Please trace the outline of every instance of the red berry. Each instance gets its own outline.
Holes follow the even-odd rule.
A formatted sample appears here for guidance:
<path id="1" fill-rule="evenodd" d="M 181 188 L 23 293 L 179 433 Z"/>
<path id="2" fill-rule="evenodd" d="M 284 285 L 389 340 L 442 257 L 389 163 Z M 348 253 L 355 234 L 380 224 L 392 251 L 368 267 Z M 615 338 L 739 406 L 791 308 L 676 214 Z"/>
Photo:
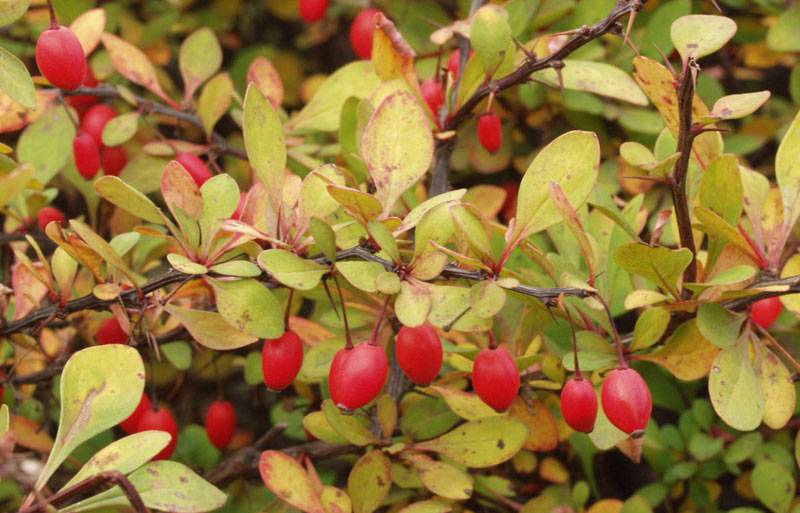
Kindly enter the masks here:
<path id="1" fill-rule="evenodd" d="M 236 208 L 234 212 L 231 217 L 231 219 L 238 220 L 240 219 L 244 209 L 247 196 L 246 192 L 240 192 L 239 200 Z"/>
<path id="2" fill-rule="evenodd" d="M 649 420 L 652 408 L 652 401 L 649 389 L 642 377 L 635 370 L 628 368 L 619 368 L 608 373 L 602 385 L 601 396 L 603 410 L 611 423 L 624 432 L 630 435 L 644 430 Z"/>
<path id="3" fill-rule="evenodd" d="M 151 402 L 147 394 L 143 393 L 139 403 L 136 408 L 130 416 L 119 424 L 120 428 L 125 432 L 129 434 L 134 433 L 142 416 L 146 411 L 151 409 Z"/>
<path id="4" fill-rule="evenodd" d="M 440 108 L 444 103 L 444 96 L 442 86 L 442 84 L 434 79 L 424 80 L 420 85 L 421 93 L 423 98 L 436 119 L 438 120 L 438 116 Z"/>
<path id="5" fill-rule="evenodd" d="M 451 53 L 448 59 L 447 64 L 447 68 L 451 75 L 453 80 L 458 77 L 460 70 L 460 49 L 456 48 Z M 474 56 L 474 51 L 470 49 L 469 56 L 470 57 Z"/>
<path id="6" fill-rule="evenodd" d="M 94 140 L 98 146 L 102 146 L 102 133 L 107 123 L 116 116 L 116 111 L 110 106 L 103 104 L 97 104 L 88 109 L 81 120 L 80 127 L 81 131 L 89 134 Z"/>
<path id="7" fill-rule="evenodd" d="M 98 98 L 93 95 L 72 95 L 67 100 L 70 106 L 74 108 L 79 114 L 83 115 L 89 108 L 98 103 Z M 86 75 L 81 86 L 88 87 L 94 87 L 98 85 L 98 81 L 93 74 L 91 67 L 87 66 L 86 70 Z"/>
<path id="8" fill-rule="evenodd" d="M 329 6 L 329 0 L 299 0 L 298 7 L 301 18 L 306 22 L 310 23 L 315 22 L 323 18 Z"/>
<path id="9" fill-rule="evenodd" d="M 118 176 L 127 164 L 127 154 L 123 147 L 118 146 L 113 147 L 103 147 L 101 150 L 101 159 L 103 171 L 107 175 Z"/>
<path id="10" fill-rule="evenodd" d="M 343 348 L 336 353 L 331 366 L 329 376 L 329 388 L 331 399 L 339 408 L 352 411 L 366 405 L 376 397 L 382 389 L 386 380 L 388 372 L 388 362 L 385 352 L 381 347 L 364 342 L 352 348 Z"/>
<path id="11" fill-rule="evenodd" d="M 96 342 L 101 345 L 110 344 L 126 344 L 128 341 L 128 334 L 125 333 L 116 317 L 110 317 L 102 322 L 95 335 Z"/>
<path id="12" fill-rule="evenodd" d="M 751 305 L 750 312 L 750 318 L 754 323 L 763 328 L 766 329 L 770 327 L 780 315 L 782 307 L 780 300 L 777 296 L 772 296 L 755 302 Z"/>
<path id="13" fill-rule="evenodd" d="M 179 153 L 175 156 L 175 160 L 181 164 L 189 173 L 192 177 L 197 185 L 200 186 L 213 176 L 211 172 L 204 162 L 196 155 L 189 153 Z"/>
<path id="14" fill-rule="evenodd" d="M 60 26 L 53 28 L 49 28 L 43 31 L 36 42 L 35 57 L 39 70 L 52 85 L 61 89 L 72 90 L 80 87 L 85 78 L 87 65 L 85 56 L 80 42 L 75 34 L 67 27 Z"/>
<path id="15" fill-rule="evenodd" d="M 440 339 L 434 328 L 430 324 L 426 323 L 417 327 L 401 327 L 396 337 L 395 344 L 396 358 L 401 369 L 412 382 L 418 385 L 427 385 L 435 379 L 441 367 L 443 355 L 442 346 Z"/>
<path id="16" fill-rule="evenodd" d="M 479 397 L 488 405 L 499 412 L 506 411 L 517 395 L 520 383 L 518 370 L 511 355 L 504 348 L 482 349 L 474 362 L 472 377 L 473 388 Z"/>
<path id="17" fill-rule="evenodd" d="M 502 129 L 499 117 L 493 113 L 487 113 L 480 117 L 477 124 L 477 133 L 479 142 L 484 149 L 490 153 L 494 153 L 498 151 L 502 144 Z"/>
<path id="18" fill-rule="evenodd" d="M 141 432 L 149 430 L 155 430 L 167 432 L 171 437 L 170 441 L 166 447 L 153 457 L 153 460 L 159 460 L 168 459 L 174 451 L 177 444 L 178 431 L 177 427 L 177 423 L 171 412 L 165 408 L 161 407 L 156 409 L 149 408 L 142 414 L 136 427 L 136 432 Z"/>
<path id="19" fill-rule="evenodd" d="M 39 211 L 37 219 L 38 225 L 41 231 L 44 232 L 46 227 L 50 222 L 55 221 L 59 223 L 59 225 L 63 225 L 66 219 L 64 213 L 60 210 L 54 207 L 46 206 Z"/>
<path id="20" fill-rule="evenodd" d="M 262 350 L 262 369 L 265 384 L 269 390 L 279 391 L 285 389 L 293 382 L 302 365 L 303 355 L 303 344 L 297 333 L 287 329 L 279 339 L 265 339 Z"/>
<path id="21" fill-rule="evenodd" d="M 352 22 L 350 29 L 349 36 L 350 42 L 354 52 L 360 59 L 367 59 L 371 58 L 374 31 L 375 27 L 375 17 L 380 11 L 376 9 L 370 8 L 359 12 Z"/>
<path id="22" fill-rule="evenodd" d="M 233 437 L 235 428 L 236 420 L 233 404 L 227 401 L 216 400 L 211 403 L 205 417 L 205 428 L 209 439 L 213 445 L 219 449 L 223 449 L 227 447 Z"/>
<path id="23" fill-rule="evenodd" d="M 596 419 L 598 406 L 597 399 L 594 388 L 591 383 L 585 379 L 574 377 L 567 381 L 562 389 L 560 397 L 560 406 L 563 418 L 570 427 L 577 431 L 588 433 L 592 431 L 594 427 Z"/>
<path id="24" fill-rule="evenodd" d="M 82 132 L 75 137 L 72 144 L 74 162 L 78 171 L 84 179 L 90 180 L 96 175 L 100 168 L 100 152 L 97 144 L 91 135 Z"/>

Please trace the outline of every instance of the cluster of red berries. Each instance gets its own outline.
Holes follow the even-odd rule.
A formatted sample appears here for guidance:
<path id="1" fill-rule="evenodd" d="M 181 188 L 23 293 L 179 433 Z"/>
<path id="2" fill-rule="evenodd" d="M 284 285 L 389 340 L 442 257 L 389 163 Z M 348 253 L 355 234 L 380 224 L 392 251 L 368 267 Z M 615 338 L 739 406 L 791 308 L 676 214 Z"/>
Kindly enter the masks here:
<path id="1" fill-rule="evenodd" d="M 73 140 L 73 157 L 77 170 L 86 180 L 90 180 L 102 169 L 106 175 L 118 176 L 127 163 L 127 155 L 124 149 L 118 146 L 109 147 L 102 144 L 102 136 L 105 126 L 118 114 L 113 108 L 105 104 L 93 104 L 82 114 L 78 133 Z"/>
<path id="2" fill-rule="evenodd" d="M 630 436 L 641 436 L 648 423 L 652 409 L 652 399 L 648 386 L 639 373 L 629 367 L 621 367 L 611 371 L 606 375 L 601 388 L 601 401 L 603 410 L 610 423 Z M 566 423 L 577 431 L 589 433 L 594 429 L 598 407 L 595 390 L 590 381 L 577 374 L 566 382 L 561 392 L 560 403 L 562 415 Z"/>

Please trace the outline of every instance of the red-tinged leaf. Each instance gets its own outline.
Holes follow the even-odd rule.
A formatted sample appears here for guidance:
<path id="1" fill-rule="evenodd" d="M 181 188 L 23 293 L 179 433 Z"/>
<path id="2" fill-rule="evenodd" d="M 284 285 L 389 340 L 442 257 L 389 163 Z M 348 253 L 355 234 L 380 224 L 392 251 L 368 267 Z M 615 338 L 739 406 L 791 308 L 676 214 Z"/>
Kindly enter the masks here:
<path id="1" fill-rule="evenodd" d="M 20 446 L 37 452 L 46 453 L 51 452 L 53 445 L 53 440 L 46 430 L 41 429 L 41 426 L 28 418 L 16 415 L 10 415 L 10 429 L 13 434 L 16 444 Z"/>
<path id="2" fill-rule="evenodd" d="M 282 104 L 284 97 L 284 86 L 280 76 L 277 70 L 271 62 L 266 57 L 260 56 L 254 59 L 249 65 L 247 73 L 247 83 L 253 83 L 258 91 L 272 103 L 273 107 L 277 108 Z"/>
<path id="3" fill-rule="evenodd" d="M 119 74 L 131 81 L 147 89 L 162 99 L 174 108 L 178 108 L 177 103 L 167 96 L 161 87 L 158 81 L 155 68 L 148 58 L 141 50 L 130 43 L 112 34 L 105 33 L 100 37 L 109 54 L 112 64 Z"/>
<path id="4" fill-rule="evenodd" d="M 85 55 L 88 56 L 96 49 L 101 39 L 106 23 L 106 14 L 104 9 L 100 8 L 96 8 L 85 12 L 79 16 L 71 23 L 70 28 L 73 31 L 80 42 Z"/>
<path id="5" fill-rule="evenodd" d="M 12 269 L 12 287 L 14 291 L 15 306 L 13 320 L 17 320 L 25 316 L 40 305 L 48 290 L 41 280 L 35 277 L 32 270 L 18 262 Z M 42 264 L 37 262 L 32 264 L 36 270 L 40 272 L 44 270 Z"/>
<path id="6" fill-rule="evenodd" d="M 294 459 L 278 451 L 269 451 L 262 452 L 259 462 L 259 472 L 266 487 L 280 499 L 290 505 L 307 513 L 325 513 L 319 496 L 314 490 L 313 482 L 304 468 Z"/>

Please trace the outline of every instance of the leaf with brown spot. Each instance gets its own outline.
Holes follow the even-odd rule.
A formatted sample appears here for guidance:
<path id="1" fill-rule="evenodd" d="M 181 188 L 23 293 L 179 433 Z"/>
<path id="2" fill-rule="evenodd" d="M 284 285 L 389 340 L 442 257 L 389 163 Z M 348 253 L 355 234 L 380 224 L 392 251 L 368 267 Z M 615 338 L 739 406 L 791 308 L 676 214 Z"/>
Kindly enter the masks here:
<path id="1" fill-rule="evenodd" d="M 253 83 L 263 96 L 267 98 L 275 109 L 282 104 L 284 96 L 284 86 L 279 73 L 273 64 L 266 57 L 258 56 L 249 64 L 247 72 L 247 83 Z"/>
<path id="2" fill-rule="evenodd" d="M 416 444 L 414 448 L 418 450 L 437 452 L 455 462 L 469 467 L 480 468 L 495 466 L 512 458 L 523 446 L 528 436 L 528 429 L 521 421 L 505 416 L 497 416 L 484 418 L 468 422 L 437 438 Z"/>
<path id="3" fill-rule="evenodd" d="M 280 499 L 290 505 L 307 513 L 325 513 L 319 495 L 315 492 L 313 483 L 307 472 L 296 460 L 281 452 L 270 450 L 262 453 L 259 462 L 259 472 L 266 487 Z"/>
<path id="4" fill-rule="evenodd" d="M 352 502 L 353 513 L 371 513 L 377 509 L 389 492 L 392 484 L 391 463 L 388 457 L 381 450 L 372 450 L 360 458 L 353 467 L 348 477 L 347 490 Z"/>
<path id="5" fill-rule="evenodd" d="M 542 402 L 534 400 L 529 406 L 522 398 L 517 397 L 512 404 L 509 415 L 523 423 L 528 428 L 528 435 L 523 446 L 524 448 L 532 451 L 543 452 L 552 450 L 556 448 L 558 444 L 558 430 L 555 418 L 551 412 Z"/>

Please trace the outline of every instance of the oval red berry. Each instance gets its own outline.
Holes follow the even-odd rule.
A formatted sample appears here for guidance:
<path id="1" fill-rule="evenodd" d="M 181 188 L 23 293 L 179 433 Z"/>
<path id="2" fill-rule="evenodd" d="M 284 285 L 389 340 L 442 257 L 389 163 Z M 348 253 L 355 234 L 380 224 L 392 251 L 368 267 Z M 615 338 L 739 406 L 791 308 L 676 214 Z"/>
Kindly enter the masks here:
<path id="1" fill-rule="evenodd" d="M 630 435 L 643 431 L 646 427 L 650 417 L 652 408 L 652 399 L 648 386 L 641 376 L 634 370 L 629 368 L 612 370 L 604 379 L 601 392 L 601 400 L 604 413 L 612 424 L 622 431 Z"/>
<path id="2" fill-rule="evenodd" d="M 59 26 L 54 28 L 49 28 L 42 32 L 36 43 L 35 58 L 38 67 L 43 76 L 54 86 L 66 90 L 73 90 L 81 86 L 85 79 L 87 66 L 86 59 L 80 42 L 72 30 L 66 27 Z"/>
<path id="3" fill-rule="evenodd" d="M 345 348 L 339 350 L 334 357 L 329 374 L 329 389 L 332 400 L 339 408 L 350 411 L 363 407 L 377 397 L 384 385 L 388 374 L 388 360 L 383 348 L 364 342 L 351 349 Z"/>
<path id="4" fill-rule="evenodd" d="M 395 339 L 395 352 L 398 364 L 405 375 L 414 383 L 418 385 L 428 385 L 435 379 L 441 368 L 443 354 L 441 340 L 432 325 L 426 323 L 417 327 L 401 327 Z"/>
<path id="5" fill-rule="evenodd" d="M 298 5 L 298 9 L 300 16 L 305 22 L 310 23 L 315 22 L 323 18 L 328 8 L 330 0 L 299 0 Z"/>
<path id="6" fill-rule="evenodd" d="M 166 447 L 154 456 L 152 460 L 159 460 L 168 459 L 173 453 L 177 444 L 178 432 L 177 423 L 172 413 L 163 406 L 157 409 L 149 408 L 142 414 L 136 427 L 136 432 L 140 432 L 150 430 L 155 430 L 167 432 L 170 436 L 170 440 Z"/>
<path id="7" fill-rule="evenodd" d="M 100 154 L 98 146 L 94 139 L 88 133 L 79 133 L 73 140 L 72 146 L 74 163 L 79 173 L 85 180 L 90 180 L 96 175 L 100 168 L 101 162 Z"/>
<path id="8" fill-rule="evenodd" d="M 596 421 L 598 405 L 596 394 L 593 386 L 588 380 L 573 378 L 567 381 L 562 389 L 560 397 L 560 406 L 563 418 L 568 425 L 573 429 L 581 432 L 588 433 L 592 431 Z"/>
<path id="9" fill-rule="evenodd" d="M 361 59 L 367 59 L 371 58 L 374 31 L 375 27 L 375 17 L 380 11 L 376 9 L 364 9 L 358 13 L 353 20 L 350 28 L 349 37 L 351 45 L 355 54 Z"/>
<path id="10" fill-rule="evenodd" d="M 502 144 L 502 126 L 499 117 L 493 113 L 489 113 L 481 116 L 478 121 L 477 126 L 477 134 L 479 142 L 484 149 L 490 153 L 494 153 L 498 151 Z"/>
<path id="11" fill-rule="evenodd" d="M 206 432 L 211 443 L 219 449 L 223 449 L 227 447 L 232 439 L 234 434 L 236 422 L 236 417 L 232 403 L 226 401 L 216 400 L 211 403 L 205 417 L 205 426 Z"/>
<path id="12" fill-rule="evenodd" d="M 301 340 L 295 332 L 287 330 L 279 339 L 265 339 L 262 349 L 262 368 L 264 382 L 268 389 L 278 391 L 285 389 L 293 382 L 302 365 L 303 355 L 303 345 Z"/>
<path id="13" fill-rule="evenodd" d="M 512 357 L 505 348 L 496 348 L 494 349 L 483 349 L 478 355 L 474 362 L 472 376 L 472 382 L 473 388 L 479 397 L 488 405 L 498 412 L 506 411 L 518 393 L 520 382 L 518 370 Z"/>

